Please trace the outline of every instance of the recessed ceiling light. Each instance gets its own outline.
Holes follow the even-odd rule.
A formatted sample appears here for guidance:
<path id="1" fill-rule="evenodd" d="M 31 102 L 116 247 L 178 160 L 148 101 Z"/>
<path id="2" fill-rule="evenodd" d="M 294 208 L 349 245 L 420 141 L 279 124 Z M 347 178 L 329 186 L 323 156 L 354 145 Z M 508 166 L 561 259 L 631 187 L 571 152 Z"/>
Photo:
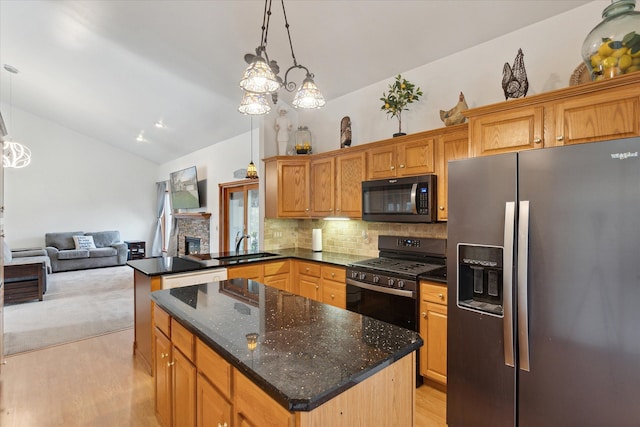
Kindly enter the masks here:
<path id="1" fill-rule="evenodd" d="M 155 125 L 156 128 L 162 129 L 166 128 L 166 126 L 162 120 L 157 120 L 159 121 L 156 121 L 154 125 Z"/>
<path id="2" fill-rule="evenodd" d="M 136 138 L 136 141 L 141 142 L 148 142 L 146 138 L 144 136 L 144 131 L 141 131 Z"/>

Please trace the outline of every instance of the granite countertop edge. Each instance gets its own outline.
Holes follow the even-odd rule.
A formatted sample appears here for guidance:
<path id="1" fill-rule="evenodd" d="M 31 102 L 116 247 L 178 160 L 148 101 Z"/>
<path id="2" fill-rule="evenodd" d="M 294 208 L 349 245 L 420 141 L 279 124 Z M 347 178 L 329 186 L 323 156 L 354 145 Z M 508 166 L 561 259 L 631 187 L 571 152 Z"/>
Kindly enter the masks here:
<path id="1" fill-rule="evenodd" d="M 164 275 L 179 274 L 202 270 L 218 268 L 225 268 L 250 264 L 258 262 L 264 262 L 287 259 L 297 259 L 305 261 L 319 262 L 338 266 L 345 267 L 354 262 L 370 258 L 372 256 L 361 256 L 357 255 L 332 252 L 315 252 L 309 249 L 297 248 L 287 248 L 279 250 L 269 251 L 275 254 L 273 256 L 261 257 L 232 261 L 228 261 L 213 259 L 201 260 L 198 256 L 160 257 L 154 257 L 127 261 L 127 265 L 131 267 L 135 270 L 149 277 Z M 175 260 L 179 260 L 180 268 L 167 269 L 165 262 L 167 258 L 173 260 L 175 266 Z M 222 254 L 209 254 L 208 257 L 212 258 Z"/>

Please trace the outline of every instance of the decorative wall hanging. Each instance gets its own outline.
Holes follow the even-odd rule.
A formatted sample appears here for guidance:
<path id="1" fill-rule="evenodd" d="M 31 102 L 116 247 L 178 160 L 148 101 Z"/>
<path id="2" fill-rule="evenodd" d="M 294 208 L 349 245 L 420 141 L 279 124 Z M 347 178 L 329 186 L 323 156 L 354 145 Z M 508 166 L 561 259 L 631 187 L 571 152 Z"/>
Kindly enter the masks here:
<path id="1" fill-rule="evenodd" d="M 460 92 L 458 104 L 448 111 L 440 110 L 440 119 L 444 122 L 445 126 L 447 126 L 464 123 L 466 121 L 466 117 L 463 115 L 463 111 L 467 110 L 468 108 L 463 92 Z"/>
<path id="2" fill-rule="evenodd" d="M 509 98 L 514 98 L 525 97 L 527 93 L 529 85 L 523 59 L 523 54 L 522 49 L 519 49 L 512 67 L 507 63 L 504 63 L 502 85 L 506 101 Z"/>

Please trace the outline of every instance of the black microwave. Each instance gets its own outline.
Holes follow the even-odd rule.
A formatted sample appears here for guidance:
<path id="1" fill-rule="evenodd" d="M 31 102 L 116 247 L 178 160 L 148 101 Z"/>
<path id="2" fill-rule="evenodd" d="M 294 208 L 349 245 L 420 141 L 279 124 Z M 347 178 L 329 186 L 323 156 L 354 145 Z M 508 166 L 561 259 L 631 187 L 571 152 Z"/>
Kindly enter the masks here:
<path id="1" fill-rule="evenodd" d="M 408 177 L 368 181 L 362 182 L 362 219 L 366 221 L 415 223 L 428 223 L 436 221 L 436 175 L 423 175 L 422 176 Z"/>

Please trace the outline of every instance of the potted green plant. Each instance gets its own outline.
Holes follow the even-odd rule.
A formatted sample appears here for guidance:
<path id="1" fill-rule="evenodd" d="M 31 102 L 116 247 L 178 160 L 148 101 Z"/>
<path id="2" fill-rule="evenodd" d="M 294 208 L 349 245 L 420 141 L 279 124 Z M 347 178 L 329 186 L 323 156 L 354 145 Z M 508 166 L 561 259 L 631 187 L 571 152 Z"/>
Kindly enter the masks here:
<path id="1" fill-rule="evenodd" d="M 398 121 L 398 132 L 393 135 L 394 137 L 404 135 L 401 128 L 402 115 L 402 111 L 409 110 L 406 105 L 419 101 L 423 93 L 421 89 L 398 74 L 393 83 L 389 87 L 388 93 L 383 93 L 383 97 L 379 99 L 384 103 L 380 108 L 392 117 L 397 117 Z"/>

